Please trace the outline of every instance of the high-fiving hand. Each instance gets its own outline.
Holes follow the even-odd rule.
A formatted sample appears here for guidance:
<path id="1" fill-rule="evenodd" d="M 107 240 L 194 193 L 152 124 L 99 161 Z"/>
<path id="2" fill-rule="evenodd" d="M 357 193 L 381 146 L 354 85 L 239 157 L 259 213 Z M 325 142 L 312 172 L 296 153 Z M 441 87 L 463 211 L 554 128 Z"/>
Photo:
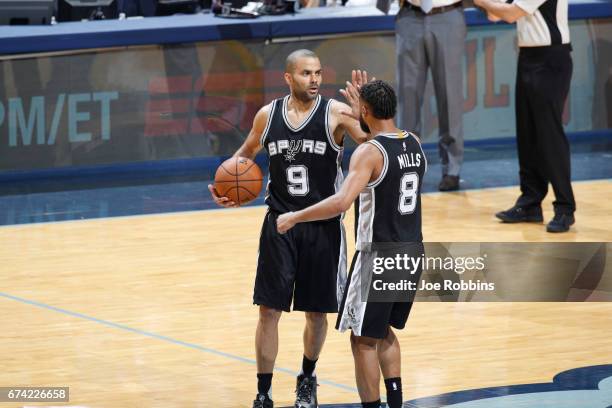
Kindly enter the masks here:
<path id="1" fill-rule="evenodd" d="M 352 70 L 351 82 L 347 81 L 345 89 L 341 89 L 340 92 L 344 97 L 351 108 L 351 112 L 341 112 L 341 113 L 354 119 L 359 120 L 361 114 L 360 109 L 359 92 L 362 86 L 368 82 L 368 75 L 366 70 Z M 375 81 L 375 78 L 371 79 Z"/>

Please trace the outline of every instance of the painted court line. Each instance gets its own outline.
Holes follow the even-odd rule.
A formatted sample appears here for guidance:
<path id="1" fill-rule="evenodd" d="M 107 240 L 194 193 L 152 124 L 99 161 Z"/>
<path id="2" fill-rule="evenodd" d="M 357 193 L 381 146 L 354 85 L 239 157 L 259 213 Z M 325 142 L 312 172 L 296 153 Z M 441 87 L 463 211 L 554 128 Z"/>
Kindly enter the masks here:
<path id="1" fill-rule="evenodd" d="M 30 222 L 15 224 L 0 225 L 0 230 L 12 228 L 14 229 L 27 228 L 33 225 L 46 225 L 70 223 L 89 222 L 101 222 L 115 219 L 130 218 L 155 217 L 161 217 L 183 215 L 223 211 L 235 211 L 237 212 L 248 211 L 255 208 L 267 207 L 264 203 L 256 205 L 249 205 L 244 207 L 232 208 L 204 208 L 192 210 L 178 211 L 170 211 L 155 213 L 120 215 L 115 215 L 103 217 L 82 218 L 67 220 L 45 221 Z M 437 191 L 423 192 L 422 195 L 427 196 L 450 195 L 473 192 L 484 192 L 492 190 L 518 188 L 518 185 L 509 185 L 507 186 L 472 188 L 466 188 L 451 192 L 441 192 Z M 612 182 L 612 178 L 602 178 L 600 179 L 593 179 L 572 181 L 572 184 L 596 182 Z"/>
<path id="2" fill-rule="evenodd" d="M 196 344 L 187 342 L 120 324 L 64 309 L 15 296 L 0 291 L 0 296 L 5 298 L 67 315 L 122 330 L 185 347 L 227 358 L 236 361 L 253 365 L 256 365 L 256 361 L 251 359 L 228 353 Z M 353 387 L 318 378 L 319 383 L 351 392 L 358 393 L 357 389 Z M 281 372 L 297 377 L 298 372 L 282 367 L 277 367 L 273 370 Z"/>
<path id="3" fill-rule="evenodd" d="M 115 219 L 130 218 L 155 217 L 161 217 L 204 213 L 222 211 L 234 211 L 238 212 L 245 211 L 249 211 L 254 208 L 266 207 L 264 203 L 260 204 L 228 209 L 226 208 L 201 208 L 196 210 L 174 211 L 169 211 L 156 213 L 142 214 L 114 215 L 103 217 L 81 218 L 77 218 L 70 220 L 44 221 L 28 222 L 16 224 L 12 224 L 0 225 L 0 230 L 12 228 L 17 229 L 27 228 L 33 225 L 62 224 L 80 222 L 102 222 Z M 449 195 L 474 192 L 480 192 L 501 189 L 505 189 L 518 188 L 518 185 L 511 185 L 507 186 L 474 188 L 463 188 L 457 191 L 448 192 L 432 191 L 422 193 L 422 195 L 427 196 Z M 601 179 L 577 180 L 572 182 L 572 184 L 598 182 L 612 182 L 612 178 L 603 178 Z"/>

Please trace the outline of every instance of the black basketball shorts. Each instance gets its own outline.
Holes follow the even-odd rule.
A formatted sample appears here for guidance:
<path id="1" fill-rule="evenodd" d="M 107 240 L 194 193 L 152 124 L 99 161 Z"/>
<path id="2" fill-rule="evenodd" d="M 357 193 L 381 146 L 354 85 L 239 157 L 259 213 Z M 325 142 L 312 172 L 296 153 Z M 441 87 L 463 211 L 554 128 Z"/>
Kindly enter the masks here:
<path id="1" fill-rule="evenodd" d="M 289 312 L 293 299 L 293 310 L 309 312 L 337 313 L 346 278 L 346 245 L 344 228 L 340 219 L 306 223 L 299 223 L 285 234 L 278 234 L 276 227 L 277 214 L 269 210 L 266 214 L 261 232 L 257 270 L 254 290 L 253 303 Z"/>
<path id="2" fill-rule="evenodd" d="M 382 339 L 387 336 L 389 326 L 400 330 L 404 329 L 412 307 L 413 301 L 393 302 L 365 302 L 362 285 L 368 285 L 362 281 L 361 265 L 362 257 L 361 252 L 357 251 L 353 258 L 345 290 L 342 299 L 335 328 L 342 332 L 352 328 L 353 335 Z M 417 282 L 420 277 L 422 270 L 419 270 L 415 278 Z"/>

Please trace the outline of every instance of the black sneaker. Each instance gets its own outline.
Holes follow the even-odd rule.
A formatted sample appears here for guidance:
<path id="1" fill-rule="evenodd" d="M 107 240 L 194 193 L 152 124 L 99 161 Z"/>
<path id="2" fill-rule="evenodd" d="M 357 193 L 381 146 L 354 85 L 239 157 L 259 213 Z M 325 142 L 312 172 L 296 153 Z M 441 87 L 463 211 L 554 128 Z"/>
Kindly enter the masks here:
<path id="1" fill-rule="evenodd" d="M 317 386 L 316 377 L 306 377 L 302 375 L 297 377 L 296 394 L 296 400 L 293 408 L 314 408 L 318 407 L 317 394 Z"/>
<path id="2" fill-rule="evenodd" d="M 255 400 L 253 402 L 253 408 L 273 408 L 274 405 L 272 400 L 271 400 L 267 394 L 264 394 L 258 393 Z"/>
<path id="3" fill-rule="evenodd" d="M 555 214 L 554 218 L 548 223 L 546 228 L 547 232 L 555 233 L 562 232 L 567 232 L 571 225 L 575 224 L 575 217 L 571 214 Z"/>
<path id="4" fill-rule="evenodd" d="M 442 192 L 450 191 L 454 191 L 459 190 L 459 176 L 444 175 L 438 187 L 439 191 L 444 191 Z"/>
<path id="5" fill-rule="evenodd" d="M 533 222 L 538 223 L 543 222 L 542 210 L 541 207 L 526 208 L 515 206 L 508 210 L 499 212 L 495 214 L 496 217 L 506 223 Z"/>

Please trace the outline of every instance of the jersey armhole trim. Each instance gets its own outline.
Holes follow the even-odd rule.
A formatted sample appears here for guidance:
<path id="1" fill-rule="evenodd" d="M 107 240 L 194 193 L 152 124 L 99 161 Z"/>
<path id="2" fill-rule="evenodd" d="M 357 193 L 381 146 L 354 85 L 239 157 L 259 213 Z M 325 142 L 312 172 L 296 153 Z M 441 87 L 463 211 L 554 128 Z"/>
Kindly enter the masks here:
<path id="1" fill-rule="evenodd" d="M 327 103 L 325 114 L 325 128 L 328 141 L 332 148 L 337 152 L 343 149 L 343 147 L 337 144 L 334 139 L 333 134 L 330 128 L 330 122 L 329 118 L 331 111 L 331 106 L 334 99 L 330 99 Z"/>
<path id="2" fill-rule="evenodd" d="M 427 173 L 428 167 L 428 163 L 427 158 L 422 147 L 422 145 L 419 138 L 412 132 L 406 132 L 413 137 L 418 144 L 422 154 L 423 158 L 425 162 L 425 166 L 424 173 Z"/>
<path id="3" fill-rule="evenodd" d="M 263 132 L 260 138 L 260 143 L 261 147 L 265 149 L 265 140 L 267 136 L 269 129 L 270 129 L 276 106 L 277 102 L 275 99 L 272 103 L 272 107 L 266 123 L 266 125 Z"/>
<path id="4" fill-rule="evenodd" d="M 388 156 L 386 151 L 382 145 L 378 141 L 374 140 L 371 140 L 366 143 L 369 143 L 376 147 L 380 151 L 383 156 L 383 168 L 378 178 L 372 182 L 368 183 L 367 186 L 369 188 L 373 188 L 380 184 L 386 175 L 388 168 Z"/>

